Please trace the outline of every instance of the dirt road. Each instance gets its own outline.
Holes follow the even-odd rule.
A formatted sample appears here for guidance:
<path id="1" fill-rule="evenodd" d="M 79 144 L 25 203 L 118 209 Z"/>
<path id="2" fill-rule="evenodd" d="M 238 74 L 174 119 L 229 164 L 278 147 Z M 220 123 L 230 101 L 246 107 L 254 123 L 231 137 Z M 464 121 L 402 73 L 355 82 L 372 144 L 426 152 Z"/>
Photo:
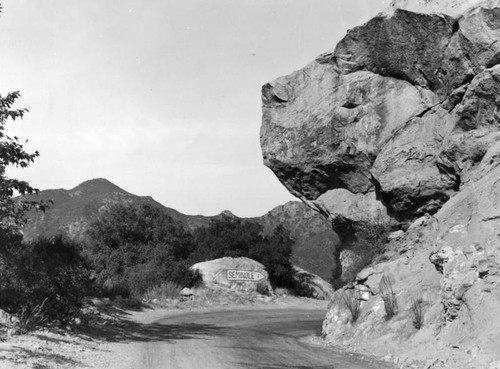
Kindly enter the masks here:
<path id="1" fill-rule="evenodd" d="M 207 368 L 212 369 L 264 368 L 269 369 L 299 368 L 330 369 L 381 369 L 389 366 L 371 361 L 366 361 L 338 352 L 334 349 L 320 344 L 312 344 L 309 336 L 320 332 L 322 320 L 325 315 L 324 309 L 270 308 L 262 309 L 236 309 L 206 312 L 186 313 L 158 320 L 143 327 L 133 338 L 129 337 L 128 343 L 114 344 L 99 360 L 102 368 L 113 369 L 154 369 L 158 368 L 181 369 Z"/>

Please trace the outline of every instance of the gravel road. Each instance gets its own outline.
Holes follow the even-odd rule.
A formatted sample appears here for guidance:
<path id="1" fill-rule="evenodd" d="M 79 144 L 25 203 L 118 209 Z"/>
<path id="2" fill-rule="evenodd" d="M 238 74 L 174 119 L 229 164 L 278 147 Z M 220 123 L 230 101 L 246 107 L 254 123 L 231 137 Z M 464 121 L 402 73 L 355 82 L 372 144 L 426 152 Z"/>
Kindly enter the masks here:
<path id="1" fill-rule="evenodd" d="M 122 345 L 116 346 L 99 360 L 102 368 L 113 369 L 154 369 L 158 368 L 181 369 L 237 369 L 242 368 L 283 369 L 287 368 L 314 369 L 377 369 L 388 368 L 387 364 L 352 356 L 318 343 L 314 344 L 311 335 L 319 334 L 325 313 L 324 309 L 301 309 L 290 308 L 238 309 L 185 313 L 160 319 L 149 324 L 136 335 L 136 339 Z"/>

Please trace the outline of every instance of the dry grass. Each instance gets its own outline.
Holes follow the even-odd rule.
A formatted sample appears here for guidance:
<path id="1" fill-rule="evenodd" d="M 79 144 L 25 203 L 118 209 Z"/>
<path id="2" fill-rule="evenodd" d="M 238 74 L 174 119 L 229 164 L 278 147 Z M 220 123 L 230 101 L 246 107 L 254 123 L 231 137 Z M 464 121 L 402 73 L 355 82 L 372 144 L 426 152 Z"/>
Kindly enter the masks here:
<path id="1" fill-rule="evenodd" d="M 396 315 L 397 315 L 398 311 L 398 304 L 396 295 L 393 290 L 391 280 L 385 275 L 381 278 L 380 287 L 380 291 L 381 297 L 384 303 L 384 306 L 387 318 L 391 318 Z"/>
<path id="2" fill-rule="evenodd" d="M 423 326 L 424 320 L 424 318 L 422 306 L 423 301 L 421 297 L 416 299 L 412 298 L 412 300 L 409 311 L 412 321 L 413 326 L 417 329 L 419 329 Z"/>
<path id="3" fill-rule="evenodd" d="M 344 303 L 348 309 L 351 315 L 351 322 L 356 322 L 359 317 L 361 313 L 361 294 L 358 287 L 356 287 L 351 289 L 342 291 L 342 299 Z"/>
<path id="4" fill-rule="evenodd" d="M 39 327 L 43 326 L 47 322 L 47 318 L 44 311 L 44 306 L 48 299 L 46 298 L 41 304 L 37 305 L 32 309 L 23 308 L 21 312 L 18 317 L 19 321 L 17 324 L 17 329 L 18 333 L 23 334 L 34 330 Z"/>
<path id="5" fill-rule="evenodd" d="M 143 301 L 148 302 L 152 302 L 154 301 L 158 303 L 164 303 L 170 300 L 178 300 L 180 297 L 180 292 L 182 288 L 179 284 L 169 281 L 156 286 L 150 288 L 144 293 L 142 297 Z"/>

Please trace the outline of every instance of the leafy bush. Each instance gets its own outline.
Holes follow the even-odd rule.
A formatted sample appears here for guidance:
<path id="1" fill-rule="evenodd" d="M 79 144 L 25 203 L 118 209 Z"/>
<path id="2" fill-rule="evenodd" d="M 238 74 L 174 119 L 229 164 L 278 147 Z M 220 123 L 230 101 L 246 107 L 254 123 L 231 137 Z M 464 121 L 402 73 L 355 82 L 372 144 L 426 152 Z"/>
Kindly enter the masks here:
<path id="1" fill-rule="evenodd" d="M 384 303 L 384 306 L 387 318 L 390 318 L 394 316 L 398 313 L 398 306 L 397 297 L 393 290 L 391 281 L 385 274 L 382 278 L 379 286 L 380 290 L 381 297 Z"/>
<path id="2" fill-rule="evenodd" d="M 1 258 L 5 266 L 0 271 L 0 308 L 17 315 L 32 311 L 37 311 L 37 306 L 42 306 L 48 318 L 66 321 L 73 316 L 79 314 L 79 310 L 83 296 L 89 291 L 91 282 L 89 269 L 80 255 L 78 245 L 61 237 L 56 237 L 52 239 L 43 239 L 26 244 L 21 243 L 19 238 L 11 238 L 7 244 L 2 244 L 1 251 Z"/>
<path id="3" fill-rule="evenodd" d="M 293 285 L 293 291 L 297 296 L 313 298 L 314 296 L 315 291 L 313 287 L 311 287 L 312 279 L 312 275 L 305 273 L 295 273 Z"/>
<path id="4" fill-rule="evenodd" d="M 412 298 L 411 303 L 409 310 L 412 321 L 413 326 L 417 329 L 419 329 L 423 326 L 424 318 L 422 306 L 423 301 L 421 297 L 416 299 Z"/>
<path id="5" fill-rule="evenodd" d="M 343 290 L 341 294 L 343 302 L 349 311 L 351 315 L 351 320 L 353 323 L 357 321 L 361 313 L 361 294 L 359 288 L 356 287 L 348 290 Z"/>
<path id="6" fill-rule="evenodd" d="M 84 247 L 84 254 L 95 271 L 97 284 L 101 286 L 108 294 L 113 291 L 123 296 L 132 296 L 139 297 L 151 287 L 163 282 L 171 281 L 184 285 L 191 283 L 193 275 L 188 269 L 188 264 L 185 258 L 190 254 L 193 245 L 191 235 L 179 224 L 159 208 L 149 205 L 136 206 L 123 204 L 117 204 L 104 211 L 91 225 L 88 232 L 89 240 Z"/>

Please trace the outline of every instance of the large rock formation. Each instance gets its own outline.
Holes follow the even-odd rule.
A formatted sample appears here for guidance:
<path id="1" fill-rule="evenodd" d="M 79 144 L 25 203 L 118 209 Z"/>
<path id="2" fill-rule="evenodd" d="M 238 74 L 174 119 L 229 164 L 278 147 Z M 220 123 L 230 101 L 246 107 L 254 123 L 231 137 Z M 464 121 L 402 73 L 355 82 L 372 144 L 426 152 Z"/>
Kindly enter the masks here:
<path id="1" fill-rule="evenodd" d="M 442 358 L 457 358 L 457 349 L 463 356 L 458 367 L 483 368 L 500 364 L 500 319 L 498 315 L 500 303 L 500 189 L 500 65 L 500 1 L 458 0 L 394 0 L 391 7 L 365 24 L 350 30 L 334 49 L 318 57 L 303 69 L 263 85 L 263 118 L 261 141 L 264 161 L 274 172 L 287 189 L 329 219 L 341 237 L 346 237 L 357 224 L 382 217 L 406 232 L 391 242 L 390 260 L 359 273 L 354 288 L 361 290 L 363 314 L 354 327 L 350 322 L 339 292 L 324 324 L 324 333 L 338 343 L 362 342 L 365 348 L 385 342 L 380 352 L 406 348 L 407 356 L 428 359 L 438 355 L 430 347 L 440 347 Z M 396 318 L 386 322 L 378 285 L 383 275 L 391 280 L 401 308 Z M 426 325 L 418 333 L 412 329 L 407 308 L 416 298 L 422 298 Z"/>

